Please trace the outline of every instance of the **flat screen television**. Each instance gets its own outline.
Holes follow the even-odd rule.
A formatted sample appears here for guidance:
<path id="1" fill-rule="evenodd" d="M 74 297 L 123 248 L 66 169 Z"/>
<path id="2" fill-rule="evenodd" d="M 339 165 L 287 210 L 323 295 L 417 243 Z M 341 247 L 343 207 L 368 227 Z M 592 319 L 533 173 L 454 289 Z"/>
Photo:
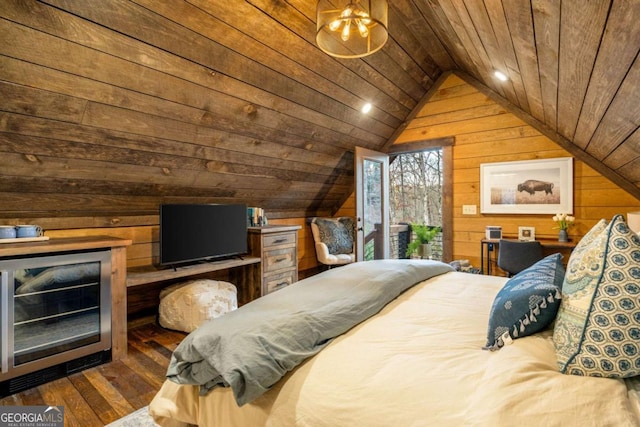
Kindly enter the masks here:
<path id="1" fill-rule="evenodd" d="M 172 265 L 211 259 L 218 259 L 247 253 L 247 206 L 242 204 L 162 204 L 160 208 L 160 265 Z"/>

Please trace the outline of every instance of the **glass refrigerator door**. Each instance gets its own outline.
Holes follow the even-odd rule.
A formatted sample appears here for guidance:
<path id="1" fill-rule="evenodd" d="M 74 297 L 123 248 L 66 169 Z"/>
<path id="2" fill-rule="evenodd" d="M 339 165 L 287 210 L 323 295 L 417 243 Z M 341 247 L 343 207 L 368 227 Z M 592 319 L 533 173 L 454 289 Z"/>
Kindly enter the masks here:
<path id="1" fill-rule="evenodd" d="M 0 269 L 2 288 L 0 294 L 0 360 L 2 364 L 0 379 L 7 379 L 104 350 L 108 350 L 111 345 L 110 281 L 111 267 L 109 250 L 37 257 L 9 259 L 0 261 Z"/>
<path id="2" fill-rule="evenodd" d="M 14 275 L 13 320 L 14 366 L 66 351 L 92 344 L 100 341 L 100 262 L 76 263 L 50 267 L 17 269 Z"/>

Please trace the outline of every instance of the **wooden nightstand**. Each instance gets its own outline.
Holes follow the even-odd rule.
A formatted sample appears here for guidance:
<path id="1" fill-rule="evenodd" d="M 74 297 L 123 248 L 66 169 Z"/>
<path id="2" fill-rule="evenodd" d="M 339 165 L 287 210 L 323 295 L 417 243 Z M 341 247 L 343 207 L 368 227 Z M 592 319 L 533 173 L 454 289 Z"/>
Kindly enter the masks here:
<path id="1" fill-rule="evenodd" d="M 262 296 L 292 284 L 298 280 L 298 238 L 297 231 L 301 226 L 282 226 L 248 227 L 250 252 L 252 256 L 261 257 L 260 278 Z"/>

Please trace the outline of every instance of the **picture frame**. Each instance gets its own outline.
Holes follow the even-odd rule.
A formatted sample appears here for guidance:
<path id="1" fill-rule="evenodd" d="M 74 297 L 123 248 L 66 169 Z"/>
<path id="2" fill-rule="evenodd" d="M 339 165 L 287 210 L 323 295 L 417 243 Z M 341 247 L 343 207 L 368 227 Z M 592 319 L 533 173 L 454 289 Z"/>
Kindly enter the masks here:
<path id="1" fill-rule="evenodd" d="M 559 212 L 573 214 L 573 157 L 480 164 L 480 175 L 481 213 L 486 214 L 555 214 Z"/>
<path id="2" fill-rule="evenodd" d="M 529 227 L 522 226 L 518 227 L 518 239 L 521 241 L 534 241 L 535 239 L 535 227 Z"/>

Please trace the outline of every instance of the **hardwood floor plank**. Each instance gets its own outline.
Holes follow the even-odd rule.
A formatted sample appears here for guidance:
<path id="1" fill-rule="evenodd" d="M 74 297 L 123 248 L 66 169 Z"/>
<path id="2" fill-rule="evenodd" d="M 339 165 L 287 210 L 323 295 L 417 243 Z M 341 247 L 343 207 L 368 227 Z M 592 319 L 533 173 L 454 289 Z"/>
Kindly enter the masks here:
<path id="1" fill-rule="evenodd" d="M 141 377 L 120 361 L 116 361 L 109 364 L 103 365 L 97 368 L 100 372 L 118 391 L 136 410 L 148 404 L 155 394 L 156 391 Z"/>
<path id="2" fill-rule="evenodd" d="M 153 323 L 148 323 L 135 326 L 128 331 L 128 356 L 121 360 L 100 365 L 42 385 L 0 399 L 0 405 L 33 406 L 49 405 L 64 406 L 65 416 L 65 427 L 83 427 L 104 426 L 141 408 L 148 405 L 163 383 L 172 352 L 186 334 L 164 329 Z"/>
<path id="3" fill-rule="evenodd" d="M 69 382 L 67 378 L 63 378 L 38 386 L 38 388 L 47 406 L 63 406 L 65 410 L 64 418 L 66 427 L 88 427 L 99 426 L 101 423 L 83 423 L 81 419 L 77 418 L 76 415 L 81 415 L 81 414 L 74 412 L 75 406 L 71 401 L 68 402 L 65 398 L 62 390 L 66 388 Z"/>
<path id="4" fill-rule="evenodd" d="M 111 404 L 89 380 L 85 375 L 84 372 L 80 372 L 69 377 L 69 379 L 74 386 L 84 398 L 87 404 L 96 414 L 104 424 L 108 424 L 120 418 L 121 416 Z"/>
<path id="5" fill-rule="evenodd" d="M 166 368 L 168 365 L 170 360 L 164 352 L 160 352 L 156 351 L 152 345 L 145 343 L 130 341 L 129 346 L 130 351 L 136 352 L 140 352 L 145 357 L 151 360 L 160 367 L 166 374 Z"/>
<path id="6" fill-rule="evenodd" d="M 32 388 L 19 393 L 19 395 L 24 403 L 25 406 L 31 406 L 44 405 L 45 403 L 42 397 L 38 388 Z"/>
<path id="7" fill-rule="evenodd" d="M 83 372 L 84 374 L 97 390 L 112 406 L 120 418 L 136 410 L 120 393 L 110 382 L 109 380 L 102 375 L 98 368 L 94 368 Z"/>
<path id="8" fill-rule="evenodd" d="M 18 394 L 8 396 L 4 398 L 0 399 L 0 406 L 23 406 L 24 404 L 22 400 Z"/>
<path id="9" fill-rule="evenodd" d="M 176 345 L 183 340 L 186 335 L 185 333 L 162 328 L 154 323 L 146 323 L 128 332 L 137 340 L 144 342 L 153 339 L 161 340 L 167 343 L 174 341 Z"/>
<path id="10" fill-rule="evenodd" d="M 65 403 L 65 411 L 71 411 L 78 422 L 78 426 L 98 426 L 102 425 L 102 421 L 91 406 L 87 404 L 85 397 L 75 386 L 72 381 L 68 377 L 59 382 L 56 388 L 56 392 L 61 396 Z"/>
<path id="11" fill-rule="evenodd" d="M 153 340 L 146 343 L 156 351 L 170 359 L 173 349 L 169 348 L 168 348 L 164 345 Z"/>
<path id="12" fill-rule="evenodd" d="M 139 331 L 137 330 L 132 333 L 137 335 L 138 339 L 142 342 L 147 343 L 154 341 L 167 349 L 172 353 L 186 335 L 186 334 L 180 332 L 167 330 L 163 329 L 161 334 L 159 334 L 154 330 L 145 329 L 141 328 Z"/>
<path id="13" fill-rule="evenodd" d="M 165 379 L 166 368 L 164 368 L 159 365 L 152 359 L 147 356 L 134 347 L 129 346 L 129 352 L 131 352 L 127 358 L 121 360 L 123 364 L 127 365 L 130 369 L 142 376 L 149 384 L 153 386 L 156 390 L 160 388 Z"/>

